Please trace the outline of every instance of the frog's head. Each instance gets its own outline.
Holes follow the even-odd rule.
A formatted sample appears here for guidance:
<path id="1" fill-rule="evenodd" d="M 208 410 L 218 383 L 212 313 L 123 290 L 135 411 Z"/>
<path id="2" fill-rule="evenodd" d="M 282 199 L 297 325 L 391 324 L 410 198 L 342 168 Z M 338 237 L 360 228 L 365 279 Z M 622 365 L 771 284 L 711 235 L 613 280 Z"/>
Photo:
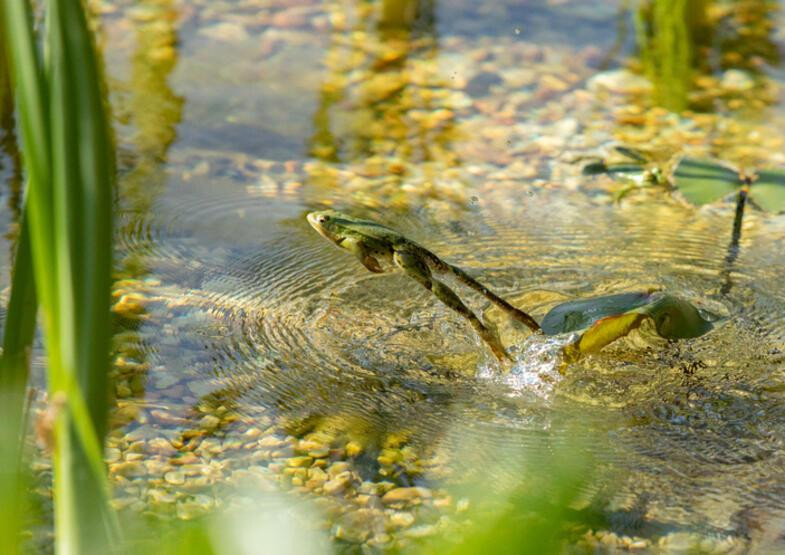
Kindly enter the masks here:
<path id="1" fill-rule="evenodd" d="M 333 210 L 314 211 L 307 215 L 307 221 L 321 236 L 340 246 L 341 241 L 346 238 L 347 224 L 351 223 L 352 219 L 345 215 Z"/>

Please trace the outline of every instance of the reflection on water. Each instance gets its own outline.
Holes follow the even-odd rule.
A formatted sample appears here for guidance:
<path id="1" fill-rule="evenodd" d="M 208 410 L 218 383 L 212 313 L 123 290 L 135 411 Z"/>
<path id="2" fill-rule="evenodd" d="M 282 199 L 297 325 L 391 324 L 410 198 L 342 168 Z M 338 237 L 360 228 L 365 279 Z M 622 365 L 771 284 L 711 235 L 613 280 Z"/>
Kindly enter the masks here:
<path id="1" fill-rule="evenodd" d="M 436 2 L 432 0 L 387 0 L 379 5 L 367 2 L 334 4 L 330 16 L 339 23 L 333 26 L 324 60 L 326 71 L 320 88 L 319 105 L 314 114 L 314 132 L 309 142 L 309 153 L 324 164 L 313 167 L 311 183 L 323 188 L 341 187 L 338 175 L 330 170 L 335 163 L 358 163 L 361 173 L 384 173 L 387 177 L 377 192 L 377 198 L 367 202 L 372 206 L 385 201 L 403 205 L 406 196 L 400 194 L 401 186 L 408 182 L 410 187 L 416 184 L 427 190 L 429 181 L 438 179 L 436 172 L 458 165 L 458 159 L 450 144 L 456 136 L 455 102 L 464 100 L 454 95 L 438 62 L 439 46 L 436 30 Z"/>
<path id="2" fill-rule="evenodd" d="M 777 64 L 779 60 L 778 48 L 772 37 L 779 5 L 775 2 L 759 1 L 719 2 L 712 0 L 675 0 L 653 1 L 646 0 L 639 3 L 634 15 L 634 21 L 640 64 L 654 86 L 654 102 L 670 110 L 679 111 L 689 108 L 705 111 L 742 108 L 758 110 L 763 102 L 771 101 L 757 91 L 753 103 L 748 97 L 744 103 L 740 98 L 753 89 L 765 87 L 765 82 L 761 78 L 765 64 Z M 717 75 L 730 86 L 724 93 L 717 90 Z"/>
<path id="3" fill-rule="evenodd" d="M 479 471 L 516 474 L 496 459 L 510 446 L 523 446 L 534 459 L 562 440 L 563 422 L 579 421 L 609 440 L 592 453 L 598 462 L 631 477 L 605 484 L 599 475 L 595 487 L 609 491 L 618 533 L 655 535 L 677 530 L 736 532 L 738 516 L 751 506 L 776 515 L 778 489 L 759 486 L 775 478 L 785 450 L 778 439 L 785 429 L 782 395 L 785 291 L 775 278 L 784 268 L 769 256 L 783 241 L 782 229 L 761 214 L 749 213 L 732 261 L 727 260 L 733 207 L 720 206 L 694 211 L 657 192 L 634 195 L 621 206 L 610 205 L 604 183 L 576 182 L 569 155 L 596 147 L 618 130 L 651 132 L 645 116 L 617 121 L 614 104 L 592 99 L 587 65 L 603 57 L 591 51 L 555 53 L 554 47 L 505 43 L 498 49 L 471 44 L 436 27 L 440 8 L 433 3 L 393 2 L 376 7 L 365 3 L 329 5 L 323 71 L 310 91 L 316 103 L 307 148 L 313 160 L 274 161 L 239 153 L 198 151 L 203 142 L 184 133 L 166 164 L 137 182 L 161 196 L 143 207 L 121 235 L 151 280 L 136 287 L 145 311 L 139 313 L 132 342 L 143 358 L 125 357 L 125 364 L 147 368 L 143 382 L 129 380 L 121 405 L 137 407 L 128 429 L 138 437 L 165 429 L 175 444 L 200 448 L 214 437 L 229 445 L 242 441 L 253 422 L 276 427 L 281 437 L 330 445 L 331 453 L 346 453 L 362 480 L 432 486 L 436 478 L 478 476 Z M 541 318 L 551 306 L 570 298 L 655 287 L 671 291 L 727 320 L 703 338 L 671 343 L 634 336 L 572 367 L 564 378 L 554 371 L 555 346 L 534 336 L 525 342 L 503 323 L 499 331 L 520 362 L 505 375 L 468 326 L 403 275 L 370 276 L 350 255 L 331 248 L 306 225 L 304 212 L 323 203 L 344 205 L 350 212 L 379 219 L 490 284 L 505 297 Z M 689 102 L 695 76 L 707 69 L 694 59 L 701 51 L 700 16 L 692 28 L 666 32 L 687 42 L 650 55 L 686 74 L 658 102 Z M 451 78 L 449 60 L 458 60 L 461 46 L 482 63 Z M 661 26 L 687 24 L 649 10 L 642 16 Z M 439 179 L 462 191 L 453 198 L 427 183 Z M 735 140 L 740 132 L 713 120 L 706 125 Z M 491 321 L 505 320 L 475 298 L 473 309 L 486 310 Z M 631 111 L 625 82 L 615 100 Z M 528 66 L 509 69 L 496 60 L 525 60 Z M 172 130 L 178 109 L 160 116 Z M 158 140 L 160 160 L 166 159 L 169 140 Z M 268 454 L 276 465 L 286 448 Z M 675 127 L 664 115 L 656 125 Z M 465 455 L 465 444 L 483 447 Z M 447 59 L 440 43 L 452 44 Z M 684 143 L 673 138 L 670 153 Z M 293 29 L 292 40 L 306 40 Z"/>
<path id="4" fill-rule="evenodd" d="M 166 186 L 166 166 L 169 148 L 176 138 L 176 125 L 180 122 L 184 100 L 173 92 L 168 81 L 177 61 L 177 12 L 170 0 L 143 0 L 137 7 L 146 16 L 135 20 L 135 47 L 131 62 L 131 73 L 127 94 L 117 98 L 121 120 L 127 120 L 132 130 L 130 137 L 120 137 L 120 176 L 118 183 L 120 206 L 119 242 L 123 249 L 115 263 L 115 277 L 120 281 L 116 285 L 114 294 L 122 307 L 125 300 L 123 283 L 131 279 L 139 280 L 146 277 L 150 271 L 147 255 L 155 246 L 153 238 L 148 235 L 148 223 L 151 218 L 155 202 Z M 114 344 L 116 393 L 121 396 L 127 392 L 143 395 L 149 363 L 146 359 L 147 352 L 156 348 L 154 344 L 143 341 L 135 331 L 135 321 L 121 318 L 118 323 Z M 144 316 L 144 306 L 139 306 L 134 311 L 135 319 Z M 132 297 L 124 304 L 133 303 Z"/>
<path id="5" fill-rule="evenodd" d="M 103 16 L 119 38 L 105 46 L 116 63 L 112 94 L 121 159 L 116 293 L 117 430 L 110 439 L 110 467 L 122 500 L 181 516 L 180 507 L 237 476 L 274 473 L 288 486 L 325 493 L 299 465 L 348 462 L 362 479 L 323 497 L 355 508 L 363 482 L 434 488 L 472 475 L 490 481 L 520 472 L 504 450 L 521 447 L 535 462 L 565 441 L 566 423 L 577 423 L 606 440 L 587 449 L 614 480 L 600 472 L 592 488 L 609 493 L 604 508 L 619 534 L 654 535 L 686 530 L 742 536 L 752 507 L 764 522 L 781 517 L 785 424 L 785 299 L 782 218 L 748 210 L 742 228 L 733 230 L 733 206 L 719 203 L 698 210 L 682 204 L 661 189 L 636 191 L 614 204 L 612 182 L 580 176 L 581 157 L 600 156 L 617 140 L 671 155 L 687 151 L 769 167 L 783 164 L 784 110 L 775 100 L 779 2 L 623 2 L 487 3 L 418 1 L 180 4 L 149 0 L 127 11 L 121 2 Z M 306 223 L 304 213 L 325 204 L 389 225 L 464 269 L 540 320 L 552 306 L 569 299 L 658 287 L 724 318 L 714 330 L 701 338 L 669 343 L 635 334 L 571 367 L 563 377 L 554 371 L 558 339 L 524 338 L 479 297 L 470 306 L 494 323 L 518 362 L 505 374 L 470 327 L 415 283 L 401 275 L 371 276 L 352 256 L 326 244 Z M 620 20 L 634 27 L 636 46 L 613 35 Z"/>

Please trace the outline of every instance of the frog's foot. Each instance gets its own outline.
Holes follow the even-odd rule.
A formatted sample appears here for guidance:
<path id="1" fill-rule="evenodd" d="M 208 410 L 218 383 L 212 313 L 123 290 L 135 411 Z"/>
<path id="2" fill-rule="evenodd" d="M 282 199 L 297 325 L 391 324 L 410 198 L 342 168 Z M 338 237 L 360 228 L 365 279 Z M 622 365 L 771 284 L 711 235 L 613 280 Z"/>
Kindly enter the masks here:
<path id="1" fill-rule="evenodd" d="M 477 330 L 482 339 L 486 342 L 493 352 L 497 359 L 501 360 L 514 361 L 514 359 L 506 350 L 501 342 L 497 327 L 492 323 L 484 323 L 484 331 Z"/>
<path id="2" fill-rule="evenodd" d="M 482 338 L 491 349 L 496 357 L 500 361 L 514 361 L 513 357 L 507 352 L 497 337 L 491 333 L 485 335 L 481 332 L 480 334 Z"/>

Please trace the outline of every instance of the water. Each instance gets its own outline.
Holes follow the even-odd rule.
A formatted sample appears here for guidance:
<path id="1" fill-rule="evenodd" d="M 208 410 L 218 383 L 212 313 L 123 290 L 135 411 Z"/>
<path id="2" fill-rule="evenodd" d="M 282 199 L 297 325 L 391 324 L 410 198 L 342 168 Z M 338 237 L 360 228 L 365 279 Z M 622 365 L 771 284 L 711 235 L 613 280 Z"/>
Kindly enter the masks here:
<path id="1" fill-rule="evenodd" d="M 632 18 L 620 4 L 571 1 L 469 5 L 425 2 L 411 27 L 384 29 L 370 4 L 264 3 L 105 5 L 106 56 L 120 152 L 119 215 L 117 238 L 118 293 L 142 298 L 139 311 L 118 309 L 119 407 L 114 426 L 123 433 L 189 440 L 204 414 L 235 415 L 207 434 L 230 444 L 255 424 L 298 439 L 319 432 L 338 445 L 352 440 L 364 448 L 354 463 L 365 480 L 436 487 L 441 476 L 407 470 L 385 476 L 376 456 L 396 437 L 424 459 L 442 458 L 453 484 L 481 475 L 513 473 L 500 455 L 517 448 L 536 461 L 580 432 L 597 440 L 586 448 L 600 470 L 592 491 L 605 491 L 605 509 L 617 533 L 654 538 L 677 530 L 743 538 L 776 529 L 782 519 L 785 458 L 785 274 L 783 217 L 747 210 L 737 259 L 727 263 L 734 209 L 730 203 L 691 208 L 661 189 L 640 189 L 614 204 L 610 179 L 581 177 L 581 165 L 619 142 L 654 149 L 663 161 L 685 149 L 760 168 L 785 164 L 779 60 L 765 52 L 742 51 L 734 66 L 733 46 L 718 47 L 686 73 L 715 78 L 682 94 L 674 83 L 642 88 L 618 67 L 655 71 L 636 55 Z M 560 340 L 528 336 L 473 292 L 454 284 L 473 309 L 495 324 L 517 360 L 511 367 L 500 365 L 468 325 L 413 281 L 400 274 L 371 275 L 348 253 L 331 247 L 304 221 L 307 211 L 332 206 L 391 226 L 472 275 L 538 319 L 562 300 L 657 287 L 724 318 L 713 331 L 698 339 L 670 342 L 634 335 L 570 367 L 564 375 L 557 372 Z M 782 7 L 775 3 L 748 25 L 766 36 L 758 46 L 782 49 Z M 156 486 L 156 470 L 142 480 L 117 485 L 121 496 Z M 11 148 L 4 146 L 2 183 L 13 185 Z M 745 9 L 731 2 L 727 26 Z M 13 219 L 13 206 L 2 211 L 3 226 Z M 240 455 L 227 468 L 251 467 Z M 215 453 L 214 459 L 232 461 L 233 453 Z M 18 198 L 4 185 L 3 200 Z"/>

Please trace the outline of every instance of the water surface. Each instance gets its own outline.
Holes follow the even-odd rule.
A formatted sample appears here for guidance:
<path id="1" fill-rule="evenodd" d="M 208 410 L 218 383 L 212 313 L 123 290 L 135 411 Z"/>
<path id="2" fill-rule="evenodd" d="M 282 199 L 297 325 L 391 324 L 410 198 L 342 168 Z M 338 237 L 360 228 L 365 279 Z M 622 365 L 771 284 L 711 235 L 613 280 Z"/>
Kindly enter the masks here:
<path id="1" fill-rule="evenodd" d="M 785 474 L 785 298 L 782 217 L 748 210 L 736 259 L 728 263 L 734 205 L 722 202 L 696 210 L 662 189 L 638 190 L 614 203 L 610 179 L 580 175 L 585 160 L 609 155 L 617 142 L 650 149 L 663 164 L 684 151 L 754 167 L 785 165 L 781 98 L 782 11 L 779 3 L 698 2 L 706 12 L 675 21 L 620 2 L 418 3 L 417 16 L 405 23 L 386 20 L 370 2 L 105 3 L 102 30 L 120 157 L 117 245 L 117 311 L 118 433 L 187 438 L 204 414 L 232 414 L 234 419 L 210 432 L 226 445 L 260 422 L 296 439 L 324 432 L 336 446 L 354 440 L 364 451 L 354 462 L 363 478 L 436 487 L 442 476 L 404 471 L 388 475 L 376 458 L 392 437 L 402 437 L 422 458 L 441 457 L 455 484 L 490 469 L 487 480 L 517 471 L 499 455 L 516 448 L 532 461 L 569 442 L 575 428 L 598 440 L 585 448 L 598 470 L 594 486 L 617 533 L 654 538 L 677 530 L 745 540 L 782 523 Z M 704 338 L 672 342 L 633 337 L 556 374 L 541 345 L 469 291 L 459 290 L 472 308 L 497 324 L 519 361 L 511 369 L 498 364 L 467 323 L 402 274 L 372 275 L 347 253 L 331 247 L 306 224 L 306 212 L 330 206 L 390 225 L 472 275 L 538 319 L 563 300 L 652 288 L 665 290 L 723 318 Z M 14 148 L 6 139 L 0 159 L 3 208 L 0 222 L 9 230 L 19 213 Z M 143 479 L 118 482 L 119 495 L 139 496 L 162 481 L 152 466 Z M 681 36 L 689 55 L 644 36 L 646 25 Z M 223 474 L 252 463 L 228 462 Z M 738 42 L 751 29 L 756 39 L 745 46 Z"/>

